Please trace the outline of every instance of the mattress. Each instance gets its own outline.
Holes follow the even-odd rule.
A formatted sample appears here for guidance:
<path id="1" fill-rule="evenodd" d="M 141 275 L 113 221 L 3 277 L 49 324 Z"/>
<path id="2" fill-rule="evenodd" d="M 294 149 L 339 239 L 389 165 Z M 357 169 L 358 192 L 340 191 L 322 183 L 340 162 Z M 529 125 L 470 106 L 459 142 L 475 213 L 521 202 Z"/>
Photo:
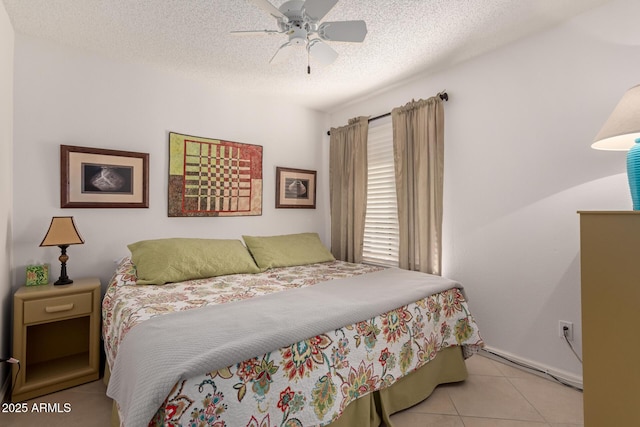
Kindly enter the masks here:
<path id="1" fill-rule="evenodd" d="M 149 420 L 149 425 L 275 426 L 325 426 L 337 421 L 352 403 L 361 398 L 386 389 L 435 360 L 444 349 L 459 347 L 467 357 L 483 345 L 477 326 L 470 312 L 462 289 L 453 287 L 388 311 L 267 351 L 215 370 L 180 378 L 167 393 Z M 109 369 L 113 370 L 118 361 L 119 350 L 130 331 L 137 326 L 156 317 L 303 288 L 330 281 L 380 272 L 380 267 L 347 263 L 338 261 L 274 269 L 255 274 L 237 274 L 156 286 L 136 285 L 136 271 L 130 260 L 126 258 L 118 267 L 103 300 L 103 336 Z M 167 343 L 180 337 L 165 336 Z"/>

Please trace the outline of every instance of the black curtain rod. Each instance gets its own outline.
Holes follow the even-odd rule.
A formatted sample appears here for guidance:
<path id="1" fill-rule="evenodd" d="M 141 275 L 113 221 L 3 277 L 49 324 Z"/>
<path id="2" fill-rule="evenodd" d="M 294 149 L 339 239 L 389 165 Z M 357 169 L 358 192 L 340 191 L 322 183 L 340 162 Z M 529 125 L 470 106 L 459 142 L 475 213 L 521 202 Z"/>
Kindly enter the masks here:
<path id="1" fill-rule="evenodd" d="M 369 122 L 377 120 L 391 115 L 391 112 L 389 112 L 384 114 L 369 118 L 368 121 Z M 448 95 L 446 91 L 444 91 L 437 94 L 437 96 L 439 96 L 441 100 L 446 101 L 449 99 Z M 327 131 L 327 135 L 331 136 L 330 135 L 330 131 Z"/>

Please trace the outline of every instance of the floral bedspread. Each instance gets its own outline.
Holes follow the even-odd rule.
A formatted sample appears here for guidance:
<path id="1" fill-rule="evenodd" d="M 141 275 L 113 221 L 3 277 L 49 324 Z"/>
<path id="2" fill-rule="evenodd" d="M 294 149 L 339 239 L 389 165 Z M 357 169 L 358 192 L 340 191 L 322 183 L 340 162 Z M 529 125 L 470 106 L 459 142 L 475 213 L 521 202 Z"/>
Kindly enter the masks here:
<path id="1" fill-rule="evenodd" d="M 217 371 L 180 381 L 174 388 L 149 425 L 156 426 L 274 427 L 325 426 L 338 417 L 349 403 L 361 396 L 390 385 L 403 376 L 421 367 L 437 356 L 439 349 L 461 344 L 468 354 L 483 345 L 477 326 L 459 289 L 451 289 L 367 320 L 343 327 Z M 135 268 L 127 257 L 119 266 L 103 299 L 103 336 L 108 363 L 112 366 L 119 345 L 129 330 L 137 324 L 157 315 L 249 298 L 288 289 L 309 286 L 323 281 L 380 271 L 380 267 L 347 263 L 339 261 L 276 269 L 257 274 L 235 275 L 189 281 L 161 286 L 135 285 Z"/>

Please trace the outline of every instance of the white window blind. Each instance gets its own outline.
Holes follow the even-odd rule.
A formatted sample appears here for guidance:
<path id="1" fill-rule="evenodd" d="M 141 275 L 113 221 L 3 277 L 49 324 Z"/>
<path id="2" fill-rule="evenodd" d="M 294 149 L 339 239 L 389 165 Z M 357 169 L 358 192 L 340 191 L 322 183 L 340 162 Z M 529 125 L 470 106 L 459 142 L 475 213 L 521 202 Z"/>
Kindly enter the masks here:
<path id="1" fill-rule="evenodd" d="M 392 266 L 398 266 L 398 230 L 397 207 L 393 153 L 393 136 L 391 120 L 386 118 L 378 121 L 375 126 L 370 126 L 368 136 L 368 177 L 367 204 L 363 248 L 363 262 Z"/>

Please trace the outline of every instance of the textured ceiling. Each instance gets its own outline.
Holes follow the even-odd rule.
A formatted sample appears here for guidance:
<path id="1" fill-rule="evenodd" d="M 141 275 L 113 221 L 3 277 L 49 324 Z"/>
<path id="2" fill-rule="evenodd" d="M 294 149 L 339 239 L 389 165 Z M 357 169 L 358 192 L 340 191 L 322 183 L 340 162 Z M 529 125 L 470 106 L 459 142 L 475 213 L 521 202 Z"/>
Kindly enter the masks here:
<path id="1" fill-rule="evenodd" d="M 307 53 L 301 48 L 286 63 L 270 65 L 269 60 L 280 45 L 286 41 L 286 35 L 232 36 L 229 31 L 277 29 L 276 20 L 249 0 L 2 0 L 16 32 L 43 38 L 122 60 L 142 61 L 183 73 L 239 93 L 246 91 L 254 95 L 273 96 L 318 110 L 330 111 L 349 101 L 383 89 L 421 73 L 439 70 L 560 22 L 609 0 L 340 0 L 322 21 L 366 20 L 368 33 L 363 43 L 330 43 L 340 56 L 332 65 L 322 66 L 311 61 L 312 73 L 307 75 Z M 284 0 L 271 0 L 278 8 Z"/>

